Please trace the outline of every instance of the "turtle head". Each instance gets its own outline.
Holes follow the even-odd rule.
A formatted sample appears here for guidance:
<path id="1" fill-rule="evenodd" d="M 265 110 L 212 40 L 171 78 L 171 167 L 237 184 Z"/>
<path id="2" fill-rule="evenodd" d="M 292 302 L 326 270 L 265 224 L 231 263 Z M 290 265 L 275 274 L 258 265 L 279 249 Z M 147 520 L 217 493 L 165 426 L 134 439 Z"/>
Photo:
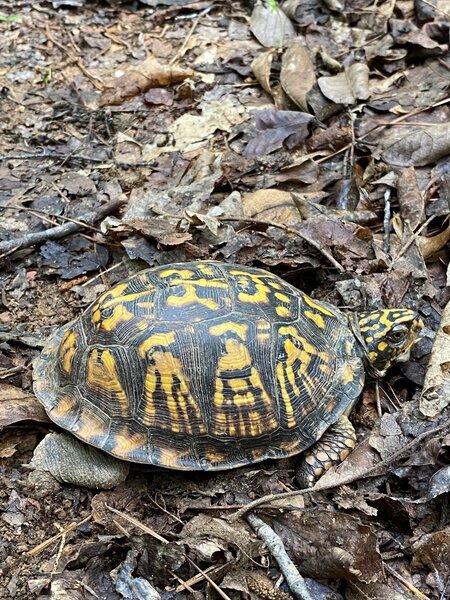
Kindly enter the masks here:
<path id="1" fill-rule="evenodd" d="M 396 362 L 403 362 L 408 361 L 411 347 L 418 339 L 423 323 L 415 311 L 408 309 L 383 309 L 356 313 L 352 320 L 353 332 L 363 348 L 366 369 L 370 376 L 382 377 L 389 368 Z"/>

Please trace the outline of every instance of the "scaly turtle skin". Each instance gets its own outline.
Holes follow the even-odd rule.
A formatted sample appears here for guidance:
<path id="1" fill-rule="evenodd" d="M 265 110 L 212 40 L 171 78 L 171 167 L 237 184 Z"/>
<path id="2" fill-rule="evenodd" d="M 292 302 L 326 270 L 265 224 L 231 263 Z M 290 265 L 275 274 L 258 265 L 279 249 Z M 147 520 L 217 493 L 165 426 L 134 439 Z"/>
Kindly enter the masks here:
<path id="1" fill-rule="evenodd" d="M 79 318 L 54 332 L 34 366 L 34 391 L 53 421 L 80 439 L 122 460 L 182 470 L 217 470 L 233 468 L 267 459 L 291 456 L 310 448 L 326 434 L 337 441 L 320 445 L 303 458 L 303 482 L 309 486 L 328 466 L 344 458 L 355 444 L 354 431 L 347 418 L 362 390 L 365 368 L 373 375 L 381 376 L 389 366 L 408 352 L 422 326 L 414 311 L 407 309 L 371 311 L 348 316 L 327 303 L 315 301 L 273 274 L 259 269 L 208 261 L 169 265 L 142 271 L 102 294 Z"/>

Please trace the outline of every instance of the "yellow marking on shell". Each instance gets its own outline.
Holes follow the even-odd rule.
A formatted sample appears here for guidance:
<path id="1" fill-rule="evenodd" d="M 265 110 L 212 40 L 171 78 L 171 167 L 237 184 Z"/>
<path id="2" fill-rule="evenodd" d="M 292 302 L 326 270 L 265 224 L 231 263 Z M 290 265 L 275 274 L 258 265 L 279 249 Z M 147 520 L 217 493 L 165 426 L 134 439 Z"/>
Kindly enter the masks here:
<path id="1" fill-rule="evenodd" d="M 262 320 L 258 320 L 257 322 L 256 320 L 257 335 L 257 339 L 262 343 L 270 339 L 271 335 L 271 325 L 267 322 Z"/>
<path id="2" fill-rule="evenodd" d="M 208 462 L 212 464 L 217 463 L 225 463 L 229 461 L 229 457 L 225 454 L 218 451 L 212 448 L 207 448 L 205 451 L 205 458 Z"/>
<path id="3" fill-rule="evenodd" d="M 235 333 L 244 341 L 247 339 L 248 325 L 231 321 L 230 321 L 209 327 L 209 333 L 214 336 L 221 336 L 230 331 Z"/>
<path id="4" fill-rule="evenodd" d="M 314 469 L 314 474 L 316 477 L 320 477 L 324 471 L 323 467 L 318 468 Z"/>
<path id="5" fill-rule="evenodd" d="M 286 303 L 290 303 L 290 299 L 289 296 L 279 292 L 277 292 L 273 295 L 279 300 Z"/>
<path id="6" fill-rule="evenodd" d="M 119 304 L 114 307 L 111 317 L 103 318 L 100 322 L 98 326 L 107 331 L 112 331 L 116 329 L 120 325 L 133 319 L 135 315 L 131 312 L 126 309 L 124 305 Z"/>
<path id="7" fill-rule="evenodd" d="M 127 396 L 121 384 L 114 357 L 110 350 L 94 348 L 90 354 L 87 363 L 87 382 L 94 388 L 100 388 L 100 394 L 103 393 L 109 396 L 114 395 L 120 408 L 120 414 L 123 416 L 129 416 L 129 405 Z"/>
<path id="8" fill-rule="evenodd" d="M 329 316 L 334 316 L 332 312 L 330 311 L 320 303 L 314 301 L 313 299 L 306 295 L 303 296 L 303 297 L 306 304 L 310 307 L 320 312 L 324 315 Z"/>
<path id="9" fill-rule="evenodd" d="M 165 447 L 163 448 L 158 448 L 159 454 L 159 465 L 170 468 L 176 468 L 179 466 L 180 460 L 183 454 L 176 450 L 169 447 Z"/>
<path id="10" fill-rule="evenodd" d="M 290 312 L 289 308 L 288 308 L 284 306 L 277 306 L 275 309 L 276 312 L 278 316 L 283 317 L 289 317 L 291 313 Z"/>
<path id="11" fill-rule="evenodd" d="M 107 432 L 105 419 L 86 407 L 86 404 L 82 409 L 76 424 L 72 429 L 72 432 L 76 434 L 80 438 L 86 442 L 91 443 L 96 441 L 103 436 L 106 436 Z"/>
<path id="12" fill-rule="evenodd" d="M 317 313 L 308 310 L 304 310 L 304 314 L 307 318 L 311 320 L 321 329 L 325 329 L 325 321 L 321 315 Z"/>
<path id="13" fill-rule="evenodd" d="M 145 426 L 152 427 L 159 427 L 173 432 L 190 434 L 206 432 L 199 406 L 191 394 L 186 380 L 183 374 L 182 362 L 169 351 L 154 351 L 151 357 L 151 363 L 147 368 L 144 384 L 144 396 L 145 404 L 142 419 Z M 161 418 L 167 411 L 168 419 Z M 164 399 L 166 404 L 163 406 Z"/>
<path id="14" fill-rule="evenodd" d="M 238 299 L 242 302 L 254 304 L 269 304 L 270 300 L 270 289 L 263 282 L 255 284 L 256 289 L 255 293 L 251 294 L 244 292 L 238 292 Z"/>
<path id="15" fill-rule="evenodd" d="M 191 270 L 187 269 L 175 268 L 177 269 L 167 269 L 159 272 L 159 276 L 162 278 L 166 278 L 171 277 L 175 275 L 181 279 L 188 280 L 195 276 L 195 272 Z"/>
<path id="16" fill-rule="evenodd" d="M 50 409 L 50 415 L 52 419 L 58 423 L 69 420 L 71 417 L 75 417 L 77 410 L 77 406 L 78 402 L 75 396 L 66 395 L 58 396 L 58 400 L 55 406 Z"/>
<path id="17" fill-rule="evenodd" d="M 286 356 L 284 362 L 278 362 L 276 368 L 276 375 L 284 407 L 286 422 L 286 426 L 290 428 L 297 426 L 297 419 L 301 419 L 302 415 L 294 414 L 292 399 L 301 397 L 302 391 L 301 386 L 306 392 L 309 397 L 314 398 L 316 383 L 308 372 L 312 357 L 318 355 L 322 362 L 325 366 L 329 361 L 327 353 L 323 352 L 317 353 L 317 351 L 307 340 L 300 336 L 296 328 L 292 326 L 279 327 L 279 335 L 286 336 L 283 343 Z M 299 342 L 300 347 L 295 343 L 291 337 Z M 294 367 L 298 360 L 299 365 Z"/>
<path id="18" fill-rule="evenodd" d="M 350 454 L 350 450 L 348 449 L 344 449 L 346 450 L 342 450 L 339 454 L 339 458 L 341 462 L 342 461 L 346 459 L 349 455 Z"/>
<path id="19" fill-rule="evenodd" d="M 276 429 L 278 425 L 271 400 L 265 388 L 258 370 L 253 366 L 248 348 L 241 342 L 232 338 L 225 340 L 225 352 L 218 360 L 215 377 L 215 389 L 213 397 L 213 402 L 215 410 L 212 417 L 211 434 L 216 435 L 224 435 L 232 437 L 255 437 Z M 230 377 L 229 373 L 249 369 L 250 373 L 245 377 Z M 231 395 L 228 386 L 233 393 Z"/>
<path id="20" fill-rule="evenodd" d="M 202 298 L 196 295 L 195 286 L 189 285 L 184 286 L 184 294 L 181 296 L 168 296 L 166 301 L 168 306 L 173 307 L 183 307 L 198 303 L 212 310 L 216 310 L 220 307 L 214 300 L 207 298 Z"/>
<path id="21" fill-rule="evenodd" d="M 183 287 L 184 291 L 183 296 L 173 295 L 169 295 L 166 301 L 168 306 L 173 307 L 183 307 L 198 303 L 212 310 L 216 310 L 219 308 L 219 304 L 214 300 L 210 298 L 204 298 L 197 295 L 196 289 L 197 287 L 211 289 L 211 288 L 222 289 L 228 289 L 228 284 L 222 281 L 218 281 L 203 279 L 199 279 L 188 282 L 181 280 L 177 281 L 178 284 Z"/>
<path id="22" fill-rule="evenodd" d="M 377 352 L 372 351 L 368 353 L 368 357 L 370 361 L 371 362 L 375 362 L 378 356 Z"/>
<path id="23" fill-rule="evenodd" d="M 369 336 L 365 338 L 365 341 L 368 343 L 372 343 L 374 338 L 372 337 L 374 336 Z"/>
<path id="24" fill-rule="evenodd" d="M 354 372 L 353 365 L 351 364 L 346 364 L 342 369 L 340 375 L 340 380 L 343 385 L 346 385 L 354 381 Z"/>
<path id="25" fill-rule="evenodd" d="M 267 284 L 273 288 L 278 290 L 283 289 L 283 286 L 279 283 L 275 281 L 268 281 Z"/>
<path id="26" fill-rule="evenodd" d="M 386 350 L 388 348 L 388 344 L 384 341 L 380 341 L 377 346 L 377 349 L 382 352 Z"/>
<path id="27" fill-rule="evenodd" d="M 78 335 L 72 329 L 68 329 L 65 333 L 61 341 L 59 352 L 59 357 L 61 361 L 62 370 L 68 375 L 71 372 L 72 368 L 73 359 L 77 349 L 77 343 Z"/>
<path id="28" fill-rule="evenodd" d="M 175 342 L 176 336 L 174 331 L 170 331 L 168 332 L 161 332 L 151 335 L 142 342 L 138 347 L 138 353 L 141 358 L 145 358 L 148 351 L 158 346 L 164 347 L 164 348 Z"/>
<path id="29" fill-rule="evenodd" d="M 206 264 L 202 263 L 200 263 L 197 267 L 199 271 L 208 276 L 214 276 L 215 273 L 213 268 L 210 266 Z"/>
<path id="30" fill-rule="evenodd" d="M 280 335 L 285 336 L 291 336 L 296 339 L 299 339 L 303 347 L 303 350 L 309 354 L 316 354 L 316 348 L 303 337 L 300 336 L 298 331 L 295 327 L 290 325 L 280 327 L 279 331 Z"/>
<path id="31" fill-rule="evenodd" d="M 132 457 L 136 452 L 136 450 L 146 448 L 147 444 L 147 437 L 143 434 L 132 432 L 129 428 L 125 427 L 122 431 L 113 434 L 114 445 L 111 450 L 113 454 L 119 457 L 124 458 Z"/>

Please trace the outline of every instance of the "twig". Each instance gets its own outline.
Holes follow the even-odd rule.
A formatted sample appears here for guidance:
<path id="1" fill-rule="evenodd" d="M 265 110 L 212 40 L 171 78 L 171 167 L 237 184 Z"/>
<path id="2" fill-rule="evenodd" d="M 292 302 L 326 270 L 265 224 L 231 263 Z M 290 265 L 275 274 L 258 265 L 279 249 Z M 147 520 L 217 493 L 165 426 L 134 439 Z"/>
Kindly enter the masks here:
<path id="1" fill-rule="evenodd" d="M 342 265 L 323 247 L 321 243 L 311 238 L 306 234 L 290 226 L 273 221 L 241 217 L 220 216 L 215 218 L 220 221 L 239 222 L 274 227 L 285 231 L 299 237 L 315 248 L 337 269 L 341 272 L 345 271 Z M 169 218 L 178 219 L 185 219 L 189 221 L 189 216 L 185 215 L 180 215 L 162 212 L 160 214 Z"/>
<path id="2" fill-rule="evenodd" d="M 65 46 L 61 44 L 54 38 L 50 32 L 48 24 L 46 27 L 45 34 L 49 41 L 51 42 L 66 54 L 72 62 L 74 62 L 83 73 L 91 82 L 98 90 L 103 91 L 105 88 L 104 84 L 96 77 L 92 74 L 89 71 L 83 64 L 81 59 Z"/>
<path id="3" fill-rule="evenodd" d="M 415 109 L 410 112 L 399 117 L 391 122 L 388 126 L 393 126 L 403 122 L 407 119 L 416 115 L 422 113 L 450 102 L 450 97 L 448 97 L 431 105 Z M 315 161 L 319 164 L 328 160 L 352 148 L 352 141 L 336 151 Z M 378 124 L 367 131 L 356 140 L 358 142 L 362 141 L 371 134 L 380 129 L 387 127 L 387 125 L 380 125 Z M 414 122 L 409 125 L 414 126 Z M 288 168 L 289 165 L 285 167 Z"/>
<path id="4" fill-rule="evenodd" d="M 390 200 L 391 194 L 390 189 L 387 189 L 384 195 L 385 204 L 384 209 L 383 229 L 384 229 L 383 248 L 384 254 L 389 254 L 390 246 L 390 230 L 391 208 L 391 204 Z"/>
<path id="5" fill-rule="evenodd" d="M 173 58 L 170 60 L 169 65 L 172 65 L 180 59 L 183 55 L 185 49 L 190 40 L 202 17 L 208 13 L 211 9 L 213 5 L 209 6 L 199 13 L 193 24 L 182 45 L 178 50 Z"/>
<path id="6" fill-rule="evenodd" d="M 106 508 L 115 514 L 119 515 L 127 521 L 153 537 L 163 543 L 168 544 L 170 540 L 168 540 L 149 527 L 133 517 L 110 506 L 105 503 Z M 196 565 L 185 552 L 182 553 L 185 558 L 210 584 L 223 599 L 224 600 L 231 600 L 229 596 L 208 576 L 206 572 Z"/>
<path id="7" fill-rule="evenodd" d="M 414 585 L 399 574 L 393 568 L 386 564 L 384 564 L 384 568 L 396 578 L 410 591 L 420 600 L 430 600 L 430 598 L 418 590 Z"/>
<path id="8" fill-rule="evenodd" d="M 392 453 L 389 457 L 366 469 L 341 478 L 337 478 L 335 483 L 329 482 L 322 485 L 319 480 L 314 487 L 275 494 L 266 495 L 247 504 L 242 508 L 228 516 L 226 520 L 231 523 L 236 521 L 248 512 L 261 505 L 288 498 L 306 494 L 329 490 L 343 485 L 347 485 L 361 479 L 377 474 L 379 470 L 388 466 L 396 460 L 407 454 L 413 449 L 421 444 L 426 439 L 431 436 L 439 433 L 447 428 L 450 428 L 450 424 L 447 421 L 439 426 L 424 432 L 418 436 L 399 450 Z"/>
<path id="9" fill-rule="evenodd" d="M 161 536 L 155 531 L 153 529 L 142 523 L 133 517 L 114 508 L 105 503 L 105 507 L 112 512 L 123 518 L 131 524 L 139 528 L 143 531 L 156 539 L 161 542 L 166 544 L 170 542 L 165 538 Z"/>
<path id="10" fill-rule="evenodd" d="M 33 556 L 39 553 L 58 540 L 64 536 L 69 532 L 74 530 L 86 523 L 92 518 L 92 513 L 85 518 L 81 521 L 77 523 L 73 523 L 69 525 L 57 534 L 53 536 L 27 552 L 27 556 Z"/>
<path id="11" fill-rule="evenodd" d="M 313 600 L 309 592 L 301 575 L 287 553 L 280 537 L 276 534 L 274 530 L 255 514 L 248 514 L 247 520 L 255 531 L 258 536 L 263 540 L 271 554 L 278 564 L 285 578 L 286 582 L 294 596 L 300 600 Z"/>
<path id="12" fill-rule="evenodd" d="M 90 226 L 95 222 L 114 212 L 125 202 L 125 199 L 118 199 L 102 206 L 95 210 L 87 212 L 79 218 L 78 222 L 68 222 L 63 225 L 58 226 L 39 232 L 33 232 L 22 237 L 0 242 L 0 253 L 8 253 L 12 251 L 29 247 L 51 240 L 59 239 L 75 232 L 86 226 Z"/>

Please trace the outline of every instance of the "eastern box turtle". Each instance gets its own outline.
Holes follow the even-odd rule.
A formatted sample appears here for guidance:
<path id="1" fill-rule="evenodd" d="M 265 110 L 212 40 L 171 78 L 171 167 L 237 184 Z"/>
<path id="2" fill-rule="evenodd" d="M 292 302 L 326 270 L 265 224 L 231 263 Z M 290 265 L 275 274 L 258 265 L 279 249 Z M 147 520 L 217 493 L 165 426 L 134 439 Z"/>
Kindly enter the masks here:
<path id="1" fill-rule="evenodd" d="M 360 395 L 366 371 L 373 376 L 382 376 L 392 363 L 406 358 L 423 324 L 413 310 L 405 309 L 376 310 L 347 315 L 327 303 L 314 300 L 278 277 L 264 270 L 212 261 L 203 261 L 162 266 L 142 271 L 103 293 L 79 318 L 54 332 L 34 366 L 34 391 L 53 421 L 83 441 L 122 460 L 182 470 L 220 470 L 293 455 L 310 448 L 297 472 L 301 485 L 311 485 L 325 469 L 346 457 L 355 444 L 355 433 L 347 417 Z"/>

